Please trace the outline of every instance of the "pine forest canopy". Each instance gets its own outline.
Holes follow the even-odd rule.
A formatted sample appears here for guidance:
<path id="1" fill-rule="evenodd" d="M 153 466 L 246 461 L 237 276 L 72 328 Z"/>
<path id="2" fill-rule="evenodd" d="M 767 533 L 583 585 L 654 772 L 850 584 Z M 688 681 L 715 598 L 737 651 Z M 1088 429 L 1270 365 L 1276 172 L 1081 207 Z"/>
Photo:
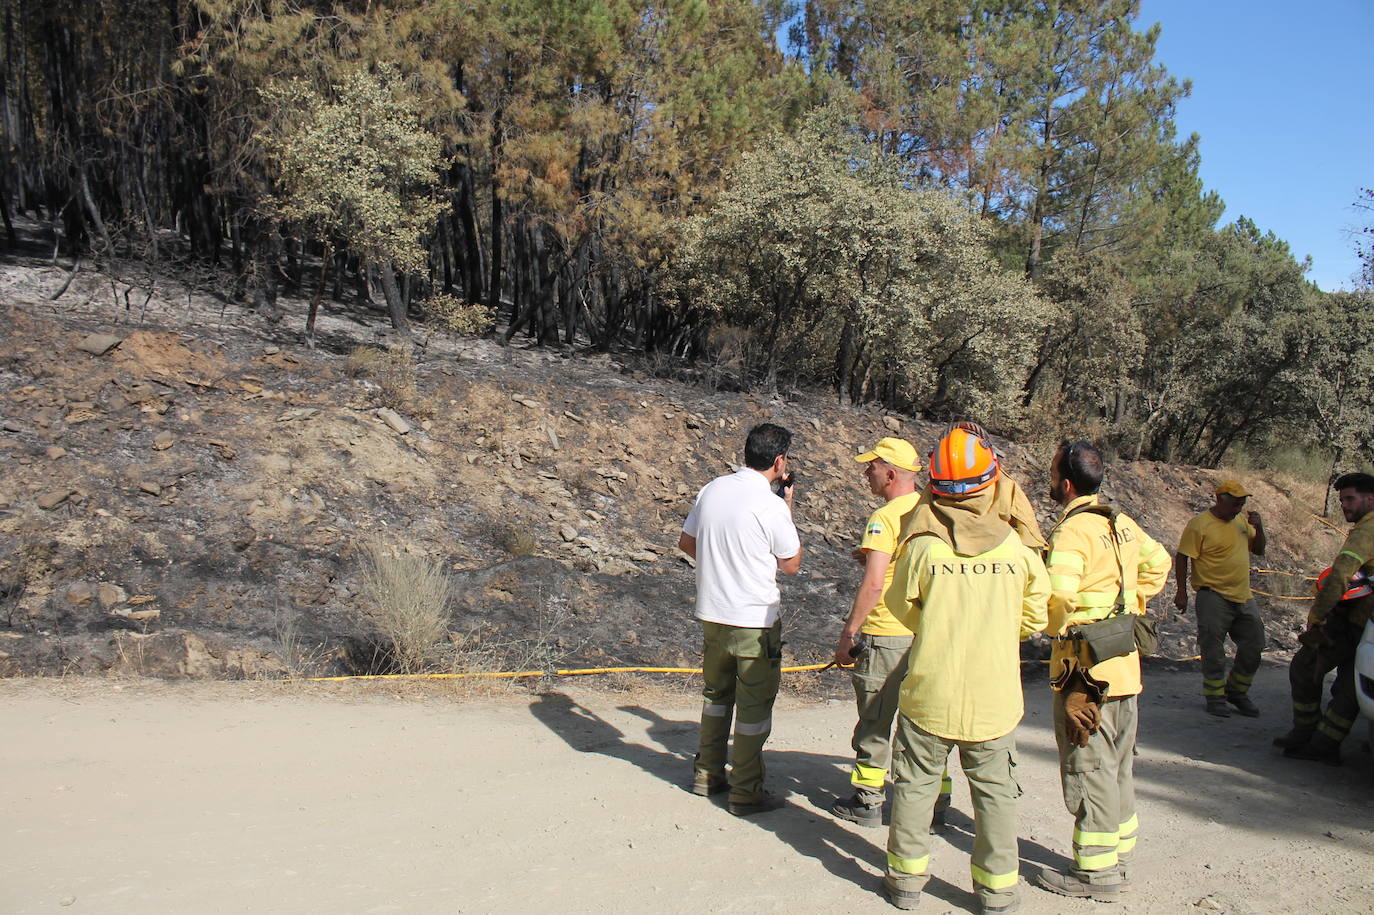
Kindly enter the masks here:
<path id="1" fill-rule="evenodd" d="M 1282 241 L 1244 219 L 1218 227 L 1223 204 L 1199 182 L 1197 137 L 1176 137 L 1173 107 L 1190 91 L 1153 59 L 1157 31 L 1139 29 L 1137 0 L 806 0 L 672 0 L 656 4 L 586 0 L 315 2 L 272 0 L 57 0 L 5 5 L 0 113 L 0 209 L 9 246 L 17 245 L 16 214 L 45 226 L 55 250 L 108 270 L 196 266 L 232 273 L 232 295 L 274 317 L 280 291 L 311 297 L 308 336 L 321 300 L 382 301 L 394 326 L 460 309 L 469 328 L 496 321 L 502 340 L 649 351 L 724 383 L 829 385 L 841 397 L 934 416 L 975 415 L 1007 431 L 1050 437 L 1067 426 L 1103 439 L 1129 455 L 1216 464 L 1236 445 L 1262 452 L 1277 442 L 1304 442 L 1339 464 L 1374 447 L 1353 422 L 1354 405 L 1369 401 L 1369 292 L 1322 294 Z"/>

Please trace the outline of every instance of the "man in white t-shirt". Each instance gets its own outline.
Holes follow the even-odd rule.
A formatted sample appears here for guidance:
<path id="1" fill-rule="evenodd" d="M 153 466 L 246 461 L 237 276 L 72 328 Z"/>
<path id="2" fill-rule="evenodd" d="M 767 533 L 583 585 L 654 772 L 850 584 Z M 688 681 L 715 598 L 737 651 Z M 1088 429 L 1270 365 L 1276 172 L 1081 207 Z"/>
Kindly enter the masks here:
<path id="1" fill-rule="evenodd" d="M 777 425 L 764 423 L 749 431 L 745 448 L 745 465 L 733 474 L 716 478 L 701 489 L 683 527 L 678 547 L 697 562 L 696 617 L 702 621 L 704 637 L 704 701 L 692 791 L 703 796 L 729 790 L 729 811 L 740 816 L 777 809 L 786 802 L 764 790 L 762 748 L 771 730 L 772 707 L 780 684 L 781 654 L 780 596 L 775 574 L 797 574 L 803 552 L 791 515 L 793 492 L 787 464 L 792 433 Z M 728 781 L 726 766 L 732 711 L 736 722 Z"/>

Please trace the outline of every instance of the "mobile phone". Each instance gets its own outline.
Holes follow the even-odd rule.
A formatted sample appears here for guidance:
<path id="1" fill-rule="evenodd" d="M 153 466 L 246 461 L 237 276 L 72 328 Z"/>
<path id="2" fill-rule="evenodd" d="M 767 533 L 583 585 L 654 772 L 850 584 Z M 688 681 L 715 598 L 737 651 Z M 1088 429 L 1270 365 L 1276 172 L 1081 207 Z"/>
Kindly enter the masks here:
<path id="1" fill-rule="evenodd" d="M 780 497 L 785 498 L 789 489 L 794 485 L 795 479 L 795 474 L 790 474 L 780 479 L 777 494 Z"/>

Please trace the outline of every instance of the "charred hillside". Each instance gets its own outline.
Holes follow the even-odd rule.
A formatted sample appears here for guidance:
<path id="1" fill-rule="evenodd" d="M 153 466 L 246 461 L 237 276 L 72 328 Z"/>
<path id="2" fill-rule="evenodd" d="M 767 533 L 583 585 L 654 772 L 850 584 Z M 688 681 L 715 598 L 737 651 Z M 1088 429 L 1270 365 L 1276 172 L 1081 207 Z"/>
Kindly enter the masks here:
<path id="1" fill-rule="evenodd" d="M 380 340 L 365 314 L 326 308 L 313 350 L 296 331 L 167 279 L 142 309 L 126 306 L 106 277 L 85 273 L 54 303 L 67 271 L 11 261 L 0 278 L 0 675 L 125 674 L 161 677 L 261 677 L 385 670 L 388 651 L 362 618 L 361 551 L 371 542 L 441 562 L 455 604 L 447 641 L 432 663 L 447 670 L 511 666 L 694 664 L 700 636 L 691 616 L 693 572 L 674 544 L 697 487 L 736 464 L 746 429 L 758 421 L 777 421 L 796 431 L 797 518 L 808 553 L 802 574 L 784 583 L 788 663 L 825 660 L 859 576 L 850 555 L 872 503 L 851 456 L 883 435 L 901 434 L 926 450 L 940 427 L 882 411 L 841 406 L 831 397 L 802 392 L 771 397 L 667 380 L 637 358 L 432 336 Z M 1209 504 L 1216 471 L 1116 459 L 1104 490 L 1170 548 L 1189 515 Z M 1243 476 L 1271 530 L 1269 568 L 1306 575 L 1333 550 L 1339 534 L 1308 514 L 1321 503 L 1320 488 L 1254 472 Z M 1035 498 L 1044 525 L 1052 518 L 1044 468 L 1053 444 L 999 441 L 1011 471 Z M 1168 593 L 1156 600 L 1168 658 L 1194 655 L 1191 619 L 1174 621 Z M 1269 600 L 1270 648 L 1291 648 L 1302 603 Z M 1260 586 L 1275 592 L 1301 590 L 1300 580 L 1271 574 Z M 305 301 L 284 300 L 283 307 L 304 314 Z"/>

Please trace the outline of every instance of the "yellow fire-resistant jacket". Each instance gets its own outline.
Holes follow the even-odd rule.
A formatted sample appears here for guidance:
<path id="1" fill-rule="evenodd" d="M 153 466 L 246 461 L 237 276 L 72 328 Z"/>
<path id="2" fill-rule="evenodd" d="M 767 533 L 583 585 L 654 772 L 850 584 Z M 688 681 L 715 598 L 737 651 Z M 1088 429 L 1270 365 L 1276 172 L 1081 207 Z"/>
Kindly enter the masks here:
<path id="1" fill-rule="evenodd" d="M 1045 631 L 1050 636 L 1064 636 L 1073 626 L 1105 618 L 1117 601 L 1123 569 L 1125 574 L 1125 606 L 1129 612 L 1144 614 L 1146 603 L 1163 589 L 1171 564 L 1166 550 L 1123 513 L 1115 518 L 1121 562 L 1112 546 L 1110 521 L 1098 513 L 1082 512 L 1067 517 L 1077 506 L 1099 504 L 1097 495 L 1081 496 L 1068 504 L 1049 538 L 1047 564 L 1052 591 L 1049 603 L 1049 624 Z M 1090 668 L 1092 677 L 1109 682 L 1108 696 L 1138 695 L 1142 689 L 1138 651 L 1125 656 L 1109 659 Z M 1054 641 L 1050 669 L 1051 680 L 1063 673 L 1066 659 L 1074 656 L 1085 669 L 1091 664 L 1086 647 L 1080 640 Z"/>
<path id="2" fill-rule="evenodd" d="M 899 703 L 902 713 L 927 732 L 952 740 L 978 741 L 996 739 L 1013 730 L 1024 713 L 1020 674 L 1019 641 L 1044 628 L 1049 587 L 1048 577 L 1039 553 L 1025 546 L 1010 526 L 1004 541 L 989 551 L 973 556 L 960 555 L 940 537 L 927 534 L 914 537 L 899 546 L 893 580 L 884 598 L 886 606 L 914 634 L 907 676 L 903 683 Z"/>
<path id="3" fill-rule="evenodd" d="M 1330 612 L 1342 598 L 1350 578 L 1358 571 L 1363 570 L 1367 573 L 1374 573 L 1374 513 L 1369 513 L 1356 522 L 1331 565 L 1331 572 L 1323 583 L 1309 612 L 1308 622 L 1315 624 L 1324 622 Z M 1361 625 L 1369 619 L 1374 597 L 1362 597 L 1347 602 L 1348 608 L 1343 608 L 1350 623 L 1357 626 Z"/>

